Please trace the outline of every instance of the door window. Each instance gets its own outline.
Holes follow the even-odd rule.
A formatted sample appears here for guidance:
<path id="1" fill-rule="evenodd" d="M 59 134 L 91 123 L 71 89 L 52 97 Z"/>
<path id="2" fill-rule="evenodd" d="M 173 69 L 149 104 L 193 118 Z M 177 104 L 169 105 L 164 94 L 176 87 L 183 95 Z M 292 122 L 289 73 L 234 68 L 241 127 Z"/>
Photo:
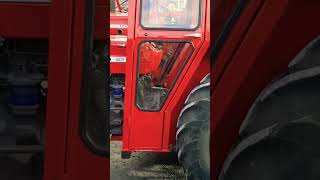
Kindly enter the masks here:
<path id="1" fill-rule="evenodd" d="M 162 107 L 165 101 L 175 82 L 179 76 L 185 65 L 189 59 L 194 49 L 191 43 L 187 42 L 175 42 L 153 41 L 148 41 L 141 43 L 139 50 L 138 71 L 136 102 L 138 107 L 142 110 L 149 111 L 159 111 Z"/>

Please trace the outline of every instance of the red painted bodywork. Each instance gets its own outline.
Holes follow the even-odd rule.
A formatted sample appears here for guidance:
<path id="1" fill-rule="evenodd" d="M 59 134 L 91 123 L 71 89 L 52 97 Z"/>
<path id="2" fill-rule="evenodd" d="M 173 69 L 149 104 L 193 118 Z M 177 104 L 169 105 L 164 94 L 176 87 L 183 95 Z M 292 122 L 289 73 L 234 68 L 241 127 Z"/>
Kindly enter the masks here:
<path id="1" fill-rule="evenodd" d="M 1 35 L 8 38 L 48 38 L 50 30 L 50 11 L 52 11 L 52 4 L 46 3 L 8 3 L 0 2 L 0 27 Z M 108 30 L 106 24 L 107 24 L 106 20 L 109 15 L 105 13 L 107 10 L 106 3 L 101 0 L 97 1 L 96 18 L 95 37 L 102 40 L 106 38 L 106 33 Z"/>
<path id="2" fill-rule="evenodd" d="M 140 0 L 135 3 L 130 3 L 129 8 L 129 17 L 128 26 L 132 28 L 128 32 L 126 73 L 125 109 L 124 114 L 123 137 L 123 151 L 142 151 L 165 152 L 169 152 L 175 144 L 176 126 L 179 113 L 187 96 L 193 87 L 197 85 L 203 77 L 209 73 L 210 65 L 208 50 L 210 42 L 210 0 L 202 1 L 202 12 L 199 29 L 191 31 L 150 30 L 145 30 L 141 27 L 139 22 L 140 12 Z M 137 57 L 138 53 L 138 47 L 143 40 L 187 41 L 192 43 L 194 47 L 194 51 L 191 57 L 178 79 L 163 107 L 160 112 L 145 112 L 138 109 L 135 103 L 137 67 L 138 61 Z M 200 38 L 190 38 L 184 36 L 194 33 L 199 33 L 203 36 Z"/>
<path id="3" fill-rule="evenodd" d="M 110 46 L 111 58 L 115 57 L 126 57 L 126 56 L 127 36 L 121 35 L 110 35 Z M 113 74 L 125 74 L 125 72 L 126 62 L 110 62 L 110 73 Z"/>
<path id="4" fill-rule="evenodd" d="M 51 4 L 41 3 L 0 3 L 0 35 L 10 38 L 44 38 L 49 39 L 49 87 L 47 107 L 46 132 L 45 141 L 45 155 L 44 180 L 69 180 L 92 179 L 109 179 L 109 163 L 106 157 L 99 157 L 93 154 L 83 143 L 80 137 L 79 128 L 80 90 L 82 75 L 83 49 L 85 6 L 85 0 L 79 0 L 75 1 L 69 0 L 60 1 L 56 0 L 52 0 Z M 96 39 L 105 39 L 107 36 L 108 7 L 106 1 L 98 0 L 97 5 L 96 31 L 95 34 Z"/>
<path id="5" fill-rule="evenodd" d="M 122 14 L 116 13 L 111 13 L 110 16 L 110 48 L 111 56 L 116 57 L 126 57 L 126 53 L 128 26 L 128 15 L 125 13 L 120 13 Z M 125 74 L 125 69 L 126 63 L 124 62 L 111 62 L 110 65 L 110 73 L 115 74 Z"/>
<path id="6" fill-rule="evenodd" d="M 287 70 L 288 63 L 312 40 L 316 38 L 320 33 L 320 24 L 315 22 L 320 6 L 320 1 L 278 0 L 279 1 L 268 0 L 251 0 L 248 4 L 236 24 L 218 56 L 212 70 L 212 95 L 211 100 L 212 104 L 211 108 L 212 116 L 211 126 L 212 136 L 212 164 L 213 176 L 216 180 L 223 163 L 232 146 L 237 141 L 239 127 L 243 121 L 245 116 L 255 99 L 271 80 L 275 79 Z"/>
<path id="7" fill-rule="evenodd" d="M 122 14 L 116 13 L 110 13 L 110 34 L 113 35 L 119 35 L 118 32 L 121 31 L 122 31 L 122 34 L 119 34 L 126 36 L 128 33 L 128 27 L 127 29 L 128 21 L 128 14 L 126 13 L 120 13 Z M 112 27 L 112 25 L 120 25 L 120 27 Z"/>

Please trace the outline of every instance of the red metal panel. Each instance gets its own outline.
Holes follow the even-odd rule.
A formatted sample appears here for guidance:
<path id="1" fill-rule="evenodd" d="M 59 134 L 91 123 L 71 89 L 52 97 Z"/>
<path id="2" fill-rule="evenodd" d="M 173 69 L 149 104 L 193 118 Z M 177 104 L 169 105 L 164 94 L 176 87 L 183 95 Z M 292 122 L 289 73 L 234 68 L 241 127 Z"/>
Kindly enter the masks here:
<path id="1" fill-rule="evenodd" d="M 39 3 L 0 3 L 0 35 L 3 36 L 13 38 L 49 38 L 50 14 L 50 8 L 51 4 Z M 95 38 L 102 40 L 107 38 L 108 25 L 108 15 L 107 11 L 108 7 L 105 3 L 98 3 L 96 14 L 96 27 Z"/>
<path id="2" fill-rule="evenodd" d="M 107 40 L 108 36 L 107 32 L 109 32 L 109 25 L 108 27 L 109 21 L 109 6 L 105 5 L 98 5 L 96 9 L 96 20 L 95 25 L 96 23 L 95 30 L 95 38 L 101 40 Z M 101 2 L 106 2 L 106 0 L 101 0 Z M 99 4 L 99 0 L 97 3 Z"/>
<path id="3" fill-rule="evenodd" d="M 65 165 L 66 155 L 67 133 L 67 127 L 69 107 L 68 108 L 69 103 L 70 69 L 70 65 L 72 41 L 72 26 L 73 4 L 71 0 L 67 1 L 53 1 L 52 4 L 51 9 L 49 45 L 49 63 L 48 76 L 49 84 L 47 104 L 47 112 L 45 140 L 45 165 L 44 180 L 55 180 L 60 179 L 65 173 L 66 169 Z"/>
<path id="4" fill-rule="evenodd" d="M 135 47 L 134 46 L 134 28 L 130 31 L 128 31 L 128 35 L 127 46 L 126 54 L 127 58 L 126 67 L 130 67 L 128 68 L 126 70 L 126 78 L 125 83 L 126 87 L 131 87 L 134 82 L 133 83 L 132 76 L 132 69 L 128 69 L 133 67 L 133 61 L 134 55 L 133 51 Z M 130 129 L 131 121 L 130 123 L 131 108 L 130 108 L 124 113 L 123 128 L 123 135 L 122 140 L 123 138 L 123 144 L 122 149 L 125 150 L 129 151 L 129 143 Z M 129 17 L 131 14 L 131 17 L 128 21 L 128 27 L 135 27 L 135 19 L 136 3 L 131 3 L 128 10 L 129 14 L 128 13 Z M 124 105 L 126 107 L 131 107 L 131 98 L 125 98 Z M 132 97 L 132 91 L 127 88 L 127 91 L 125 91 L 125 97 Z"/>
<path id="5" fill-rule="evenodd" d="M 17 37 L 18 38 L 47 38 L 49 35 L 49 22 L 50 4 L 42 4 L 20 3 L 0 3 L 0 35 L 7 37 L 13 38 Z"/>
<path id="6" fill-rule="evenodd" d="M 77 180 L 84 179 L 88 180 L 90 179 L 105 180 L 109 178 L 109 161 L 108 157 L 101 157 L 94 154 L 85 146 L 80 136 L 80 123 L 80 114 L 81 86 L 83 74 L 83 66 L 84 56 L 83 52 L 84 48 L 84 33 L 85 35 L 84 26 L 84 19 L 80 18 L 85 16 L 85 8 L 86 0 L 78 0 L 75 1 L 74 26 L 80 28 L 74 28 L 73 35 L 73 39 L 71 52 L 72 52 L 71 62 L 70 95 L 69 93 L 70 98 L 68 118 L 68 135 L 67 152 L 66 171 L 69 177 L 65 180 Z M 105 22 L 107 21 L 107 16 L 102 16 L 106 18 L 102 20 Z M 107 30 L 103 33 L 107 34 Z M 105 14 L 108 14 L 107 11 L 105 11 Z"/>
<path id="7" fill-rule="evenodd" d="M 224 159 L 237 138 L 239 128 L 249 108 L 262 89 L 272 80 L 287 70 L 287 65 L 300 50 L 309 42 L 320 34 L 320 25 L 316 23 L 316 18 L 318 13 L 319 1 L 313 1 L 303 2 L 296 0 L 289 1 L 283 0 L 276 1 L 268 0 L 259 12 L 259 16 L 255 18 L 248 31 L 240 43 L 232 49 L 229 48 L 237 36 L 233 36 L 243 28 L 237 25 L 222 51 L 213 70 L 214 73 L 222 73 L 219 79 L 215 80 L 214 83 L 219 83 L 214 88 L 212 93 L 213 111 L 213 148 L 215 152 L 213 155 L 213 167 L 217 176 Z M 243 16 L 241 23 L 253 17 Z M 233 52 L 229 58 L 227 52 Z M 225 63 L 227 64 L 225 67 L 219 66 Z M 217 70 L 223 68 L 223 72 Z M 304 23 L 298 27 L 299 23 Z M 253 4 L 257 1 L 252 1 Z"/>
<path id="8" fill-rule="evenodd" d="M 189 68 L 187 74 L 183 78 L 181 84 L 177 87 L 177 91 L 174 95 L 167 108 L 165 112 L 164 126 L 163 137 L 163 149 L 169 149 L 176 144 L 176 135 L 177 129 L 176 127 L 179 114 L 187 96 L 194 87 L 198 85 L 201 80 L 210 72 L 210 60 L 208 48 L 209 48 L 211 41 L 211 36 L 210 31 L 211 33 L 210 18 L 210 1 L 207 1 L 206 21 L 205 32 L 205 41 L 193 63 L 191 65 L 192 68 Z"/>
<path id="9" fill-rule="evenodd" d="M 199 85 L 199 82 L 209 73 L 210 69 L 210 60 L 208 54 L 209 45 L 210 41 L 208 39 L 201 48 L 194 61 L 183 78 L 180 84 L 177 86 L 175 94 L 172 96 L 171 100 L 168 104 L 168 106 L 165 111 L 164 124 L 163 137 L 163 141 L 162 148 L 170 150 L 176 143 L 177 121 L 182 108 L 186 99 L 188 95 L 195 86 Z"/>
<path id="10" fill-rule="evenodd" d="M 112 74 L 125 74 L 125 71 L 126 63 L 110 63 L 110 69 Z"/>
<path id="11" fill-rule="evenodd" d="M 120 57 L 124 59 L 126 59 L 126 49 L 127 37 L 125 36 L 114 35 L 110 35 L 110 51 L 112 52 L 111 59 L 115 58 L 116 57 Z M 115 62 L 111 61 L 110 64 L 110 73 L 115 74 L 125 74 L 125 72 L 126 62 Z"/>
<path id="12" fill-rule="evenodd" d="M 83 21 L 84 17 L 85 0 L 76 0 L 78 1 L 67 0 L 63 1 L 53 0 L 52 4 L 32 3 L 0 3 L 0 35 L 15 38 L 49 38 L 49 87 L 47 107 L 46 129 L 45 138 L 45 155 L 44 180 L 50 180 L 67 179 L 67 180 L 90 179 L 108 179 L 109 164 L 106 158 L 93 155 L 83 144 L 79 135 L 79 98 L 82 66 L 84 26 Z M 102 5 L 107 3 L 99 0 L 100 5 L 97 9 L 96 37 L 104 40 L 107 36 L 108 6 Z"/>
<path id="13" fill-rule="evenodd" d="M 96 0 L 96 4 L 98 5 L 102 5 L 107 6 L 109 5 L 109 2 L 106 0 Z M 107 9 L 109 10 L 109 6 Z M 105 11 L 108 12 L 110 11 Z"/>
<path id="14" fill-rule="evenodd" d="M 135 32 L 128 31 L 127 55 L 126 74 L 126 89 L 132 89 L 132 91 L 126 91 L 125 108 L 130 109 L 130 111 L 125 111 L 124 118 L 123 151 L 158 151 L 165 152 L 170 151 L 169 146 L 169 141 L 170 133 L 174 133 L 174 137 L 176 131 L 174 126 L 171 125 L 177 122 L 176 116 L 172 116 L 165 120 L 165 113 L 168 109 L 168 114 L 179 114 L 179 109 L 172 108 L 171 101 L 175 101 L 174 96 L 181 93 L 184 95 L 178 96 L 182 99 L 175 99 L 181 103 L 186 96 L 187 92 L 185 91 L 182 93 L 180 88 L 178 88 L 187 73 L 189 69 L 196 68 L 202 60 L 203 53 L 201 57 L 196 56 L 200 48 L 202 47 L 205 40 L 204 36 L 207 29 L 205 29 L 206 20 L 206 11 L 203 11 L 199 29 L 192 31 L 177 31 L 155 30 L 145 30 L 140 27 L 139 18 L 129 18 L 129 26 L 135 27 Z M 136 69 L 138 61 L 136 57 L 137 55 L 139 43 L 145 39 L 168 40 L 187 40 L 193 43 L 195 50 L 193 55 L 178 79 L 175 86 L 172 90 L 165 104 L 160 112 L 145 112 L 141 111 L 137 108 L 135 103 L 136 85 Z M 131 17 L 130 12 L 136 12 L 136 17 L 139 17 L 139 4 L 137 4 L 137 8 L 133 6 L 129 6 L 129 17 Z M 185 35 L 193 33 L 198 33 L 202 34 L 202 38 L 186 38 Z M 202 9 L 206 9 L 207 1 L 203 1 Z M 187 79 L 190 81 L 183 82 L 192 85 L 194 79 Z M 207 44 L 203 50 L 205 51 L 209 44 Z M 207 72 L 202 72 L 203 74 L 209 72 L 209 68 L 207 68 Z M 191 66 L 194 62 L 197 66 Z M 132 50 L 134 50 L 134 54 L 132 54 Z"/>
<path id="15" fill-rule="evenodd" d="M 110 16 L 110 34 L 113 35 L 120 35 L 122 34 L 118 34 L 118 31 L 122 31 L 123 34 L 122 35 L 127 35 L 128 31 L 128 16 L 125 14 L 119 14 L 111 13 Z"/>

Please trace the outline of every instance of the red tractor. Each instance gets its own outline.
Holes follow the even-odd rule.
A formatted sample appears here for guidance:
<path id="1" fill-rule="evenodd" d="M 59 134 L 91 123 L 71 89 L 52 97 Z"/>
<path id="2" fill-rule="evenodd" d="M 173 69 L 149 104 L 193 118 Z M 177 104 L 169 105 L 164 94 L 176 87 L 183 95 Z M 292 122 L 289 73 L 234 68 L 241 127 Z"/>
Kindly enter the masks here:
<path id="1" fill-rule="evenodd" d="M 0 176 L 2 180 L 70 180 L 93 179 L 97 180 L 108 179 L 109 163 L 107 159 L 109 148 L 106 142 L 107 110 L 106 83 L 105 58 L 99 53 L 106 43 L 108 16 L 108 6 L 106 1 L 102 0 L 93 1 L 89 0 L 0 0 Z"/>
<path id="2" fill-rule="evenodd" d="M 320 178 L 319 166 L 320 162 L 319 155 L 320 146 L 318 140 L 320 136 L 320 128 L 319 124 L 320 116 L 318 108 L 320 100 L 319 86 L 320 44 L 320 24 L 316 22 L 319 16 L 320 1 L 278 0 L 242 0 L 238 1 L 230 0 L 217 1 L 213 0 L 213 34 L 214 44 L 211 70 L 213 74 L 211 90 L 211 110 L 212 154 L 211 158 L 212 176 L 215 180 L 264 180 L 268 179 L 277 180 L 314 180 Z"/>
<path id="3" fill-rule="evenodd" d="M 118 13 L 111 13 L 111 43 L 110 50 L 111 54 L 110 63 L 110 130 L 111 140 L 122 140 L 122 154 L 124 158 L 129 158 L 131 152 L 167 152 L 178 151 L 178 157 L 186 172 L 186 176 L 190 179 L 209 179 L 210 171 L 209 161 L 210 157 L 209 151 L 210 85 L 209 73 L 210 69 L 209 49 L 210 43 L 210 0 L 168 0 L 162 1 L 150 0 L 128 1 L 128 14 Z"/>

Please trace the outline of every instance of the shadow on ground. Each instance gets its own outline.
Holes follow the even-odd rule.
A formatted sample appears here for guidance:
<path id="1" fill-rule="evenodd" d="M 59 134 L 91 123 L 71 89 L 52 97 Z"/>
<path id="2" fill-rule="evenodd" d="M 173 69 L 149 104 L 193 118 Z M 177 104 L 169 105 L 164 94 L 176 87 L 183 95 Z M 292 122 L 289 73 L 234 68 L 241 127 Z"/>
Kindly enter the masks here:
<path id="1" fill-rule="evenodd" d="M 185 180 L 183 171 L 180 165 L 178 164 L 177 155 L 176 153 L 133 153 L 130 159 L 124 159 L 126 160 L 121 159 L 121 142 L 111 142 L 111 180 L 135 180 L 168 179 Z"/>

